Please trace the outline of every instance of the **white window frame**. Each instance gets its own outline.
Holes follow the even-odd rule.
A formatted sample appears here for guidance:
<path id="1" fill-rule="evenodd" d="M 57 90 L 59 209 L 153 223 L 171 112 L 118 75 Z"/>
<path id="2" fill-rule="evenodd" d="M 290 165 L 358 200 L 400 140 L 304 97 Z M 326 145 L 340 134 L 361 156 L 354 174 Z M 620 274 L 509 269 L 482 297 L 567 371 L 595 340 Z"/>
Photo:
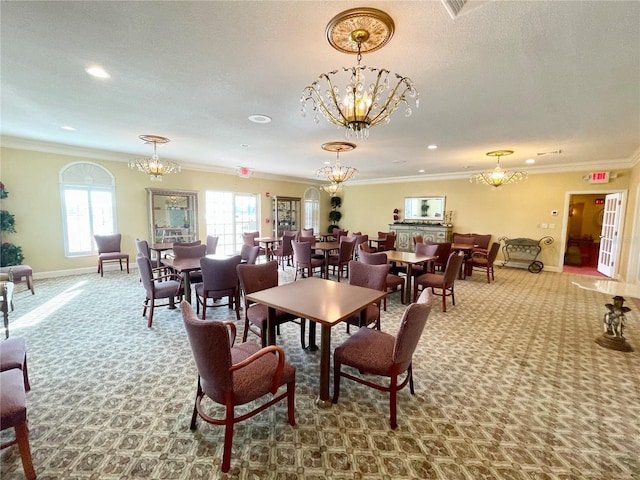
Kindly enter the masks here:
<path id="1" fill-rule="evenodd" d="M 305 190 L 303 197 L 304 229 L 313 228 L 315 233 L 320 233 L 320 216 L 321 210 L 320 197 L 320 191 L 314 187 L 310 187 Z"/>

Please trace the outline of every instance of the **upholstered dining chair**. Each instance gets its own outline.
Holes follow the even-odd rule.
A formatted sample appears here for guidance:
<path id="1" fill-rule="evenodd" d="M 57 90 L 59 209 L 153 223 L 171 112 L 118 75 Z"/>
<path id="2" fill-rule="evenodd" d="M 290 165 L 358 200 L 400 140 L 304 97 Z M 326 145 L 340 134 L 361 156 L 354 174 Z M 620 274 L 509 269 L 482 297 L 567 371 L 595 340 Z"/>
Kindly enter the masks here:
<path id="1" fill-rule="evenodd" d="M 103 276 L 104 272 L 104 263 L 111 262 L 119 262 L 121 272 L 123 269 L 122 261 L 125 260 L 126 264 L 127 273 L 129 273 L 129 255 L 121 252 L 121 241 L 122 235 L 118 233 L 119 234 L 105 235 L 93 235 L 98 249 L 98 268 L 97 272 Z"/>
<path id="2" fill-rule="evenodd" d="M 196 398 L 190 426 L 191 430 L 195 430 L 198 416 L 208 423 L 225 426 L 223 457 L 221 468 L 223 473 L 230 470 L 234 424 L 250 418 L 282 400 L 287 400 L 287 416 L 289 425 L 295 426 L 295 367 L 285 361 L 285 353 L 280 347 L 273 345 L 263 348 L 252 342 L 235 345 L 236 329 L 234 322 L 206 321 L 198 319 L 190 304 L 182 301 L 181 310 L 187 336 L 195 361 L 198 374 Z M 269 395 L 273 396 L 248 412 L 243 408 L 242 415 L 236 415 L 235 408 L 263 398 Z M 213 417 L 210 412 L 216 408 L 208 408 L 211 402 L 225 406 L 224 418 Z M 277 392 L 286 384 L 286 392 Z"/>
<path id="3" fill-rule="evenodd" d="M 141 240 L 136 238 L 135 242 L 137 253 L 147 257 L 147 258 L 151 258 L 151 253 L 148 242 L 145 240 Z"/>
<path id="4" fill-rule="evenodd" d="M 149 258 L 139 254 L 136 259 L 141 279 L 146 292 L 143 310 L 144 317 L 149 309 L 148 327 L 152 327 L 154 308 L 160 306 L 167 306 L 174 308 L 176 298 L 181 299 L 184 294 L 181 276 L 172 273 L 161 275 L 155 275 Z M 168 303 L 155 303 L 160 300 L 166 300 Z"/>
<path id="5" fill-rule="evenodd" d="M 241 248 L 241 254 L 240 252 L 241 259 L 241 263 L 251 264 L 255 264 L 259 255 L 260 251 L 260 246 L 251 246 L 244 244 Z"/>
<path id="6" fill-rule="evenodd" d="M 173 246 L 184 247 L 188 247 L 197 246 L 202 244 L 202 241 L 200 240 L 193 240 L 195 241 L 187 242 L 173 242 Z"/>
<path id="7" fill-rule="evenodd" d="M 268 262 L 254 265 L 246 264 L 241 264 L 237 266 L 237 271 L 238 277 L 245 301 L 244 305 L 245 321 L 242 341 L 246 342 L 249 331 L 259 336 L 263 347 L 267 346 L 267 328 L 268 306 L 261 304 L 252 302 L 247 299 L 247 295 L 270 288 L 278 286 L 278 263 L 275 259 Z M 305 342 L 306 320 L 276 309 L 276 327 L 286 322 L 292 321 L 300 324 L 301 338 L 301 347 L 306 349 Z"/>
<path id="8" fill-rule="evenodd" d="M 362 328 L 334 350 L 334 388 L 333 403 L 337 403 L 340 395 L 340 381 L 343 377 L 382 391 L 389 392 L 390 412 L 390 425 L 392 429 L 397 428 L 397 393 L 409 383 L 411 395 L 415 394 L 413 378 L 412 359 L 413 354 L 419 342 L 432 306 L 432 295 L 427 289 L 421 295 L 417 302 L 410 305 L 405 309 L 398 332 L 395 337 L 387 333 L 376 330 Z M 369 374 L 390 378 L 387 386 L 342 370 L 343 365 L 358 370 L 362 375 Z M 406 373 L 405 378 L 400 382 L 401 376 Z"/>
<path id="9" fill-rule="evenodd" d="M 395 274 L 389 273 L 386 279 L 386 288 L 389 293 L 399 292 L 401 301 L 404 304 L 405 278 Z M 388 263 L 387 255 L 383 252 L 368 253 L 361 250 L 359 260 L 364 263 L 372 265 L 379 265 Z M 383 308 L 385 312 L 387 309 L 387 300 L 385 296 L 383 303 Z"/>
<path id="10" fill-rule="evenodd" d="M 423 236 L 421 235 L 415 235 L 413 238 L 414 252 L 415 250 L 415 245 L 423 243 Z"/>
<path id="11" fill-rule="evenodd" d="M 380 291 L 386 291 L 386 279 L 390 268 L 389 264 L 373 265 L 351 260 L 349 264 L 349 284 L 369 288 Z M 347 333 L 350 331 L 350 325 L 354 325 L 360 327 L 365 327 L 374 324 L 376 329 L 380 330 L 380 306 L 378 303 L 367 306 L 365 319 L 364 323 L 359 313 L 346 319 Z"/>
<path id="12" fill-rule="evenodd" d="M 501 244 L 497 242 L 493 242 L 489 251 L 485 254 L 478 252 L 474 252 L 471 256 L 469 260 L 467 260 L 467 274 L 470 275 L 474 269 L 486 271 L 487 283 L 491 283 L 491 280 L 495 280 L 494 275 L 494 264 Z"/>
<path id="13" fill-rule="evenodd" d="M 424 242 L 427 244 L 433 244 L 437 245 L 436 254 L 435 252 L 436 259 L 433 263 L 433 269 L 435 270 L 444 271 L 450 255 L 451 253 L 451 242 L 434 243 L 432 242 Z"/>
<path id="14" fill-rule="evenodd" d="M 26 341 L 24 337 L 11 337 L 0 342 L 0 372 L 6 370 L 17 369 L 22 372 L 25 392 L 27 392 L 31 389 L 29 380 L 27 364 L 27 356 Z"/>
<path id="15" fill-rule="evenodd" d="M 206 254 L 207 245 L 200 243 L 192 245 L 183 245 L 174 243 L 172 250 L 173 250 L 173 255 L 175 260 L 188 259 L 198 259 L 204 257 Z M 202 282 L 202 272 L 195 271 L 190 273 L 190 281 L 192 284 Z"/>
<path id="16" fill-rule="evenodd" d="M 209 235 L 207 236 L 206 247 L 206 254 L 208 255 L 212 255 L 216 253 L 219 237 L 217 236 L 213 236 Z"/>
<path id="17" fill-rule="evenodd" d="M 294 262 L 296 270 L 294 278 L 296 281 L 299 273 L 303 278 L 305 275 L 309 276 L 313 276 L 313 272 L 319 268 L 321 272 L 325 267 L 326 263 L 324 258 L 314 258 L 312 255 L 312 251 L 311 242 L 303 241 L 297 242 L 293 240 L 292 245 L 294 253 Z"/>
<path id="18" fill-rule="evenodd" d="M 360 234 L 356 235 L 354 234 L 355 239 L 354 250 L 354 259 L 358 259 L 360 245 L 364 245 L 368 247 L 368 240 L 369 238 L 367 234 Z"/>
<path id="19" fill-rule="evenodd" d="M 228 306 L 229 309 L 235 309 L 236 315 L 236 319 L 240 320 L 239 306 L 240 302 L 240 290 L 236 268 L 241 262 L 241 256 L 238 255 L 224 259 L 217 259 L 204 257 L 200 259 L 201 270 L 202 274 L 202 282 L 195 284 L 195 288 L 197 303 L 197 313 L 202 305 L 202 320 L 206 319 L 206 309 L 209 307 Z M 217 303 L 215 301 L 224 297 L 228 297 L 228 303 L 224 304 Z"/>
<path id="20" fill-rule="evenodd" d="M 427 273 L 417 277 L 414 281 L 413 297 L 414 301 L 417 299 L 419 290 L 430 289 L 433 294 L 442 296 L 442 311 L 446 313 L 446 297 L 451 296 L 453 305 L 455 306 L 455 298 L 454 287 L 455 281 L 460 271 L 464 258 L 464 252 L 452 252 L 449 257 L 448 261 L 443 274 L 431 273 Z"/>
<path id="21" fill-rule="evenodd" d="M 297 237 L 297 232 L 284 231 L 283 234 L 282 239 L 278 247 L 274 248 L 272 252 L 273 256 L 277 259 L 283 270 L 284 270 L 285 264 L 284 260 L 287 259 L 287 265 L 291 265 L 291 261 L 293 257 L 293 251 L 292 242 Z"/>
<path id="22" fill-rule="evenodd" d="M 253 232 L 243 232 L 242 236 L 243 240 L 243 244 L 249 246 L 259 246 L 259 252 L 258 256 L 262 255 L 266 255 L 266 251 L 265 248 L 260 246 L 256 239 L 260 237 L 260 231 L 255 231 Z"/>
<path id="23" fill-rule="evenodd" d="M 437 244 L 433 244 L 415 243 L 415 251 L 416 255 L 436 256 L 437 252 L 438 246 Z M 421 275 L 425 273 L 433 273 L 434 269 L 433 262 L 429 262 L 421 265 L 414 265 L 412 268 L 412 275 L 417 276 Z"/>
<path id="24" fill-rule="evenodd" d="M 18 369 L 10 369 L 0 372 L 0 430 L 5 430 L 10 428 L 14 429 L 15 435 L 14 439 L 9 441 L 3 442 L 0 446 L 0 450 L 16 444 L 17 443 L 23 467 L 25 478 L 29 480 L 37 479 L 32 459 L 30 448 L 29 433 L 27 421 L 27 412 L 26 395 L 22 372 Z"/>
<path id="25" fill-rule="evenodd" d="M 349 263 L 353 258 L 356 237 L 352 237 L 342 236 L 340 241 L 338 253 L 336 254 L 330 254 L 328 258 L 328 267 L 333 269 L 333 275 L 337 275 L 337 280 L 339 283 L 342 276 L 348 276 L 348 269 Z"/>

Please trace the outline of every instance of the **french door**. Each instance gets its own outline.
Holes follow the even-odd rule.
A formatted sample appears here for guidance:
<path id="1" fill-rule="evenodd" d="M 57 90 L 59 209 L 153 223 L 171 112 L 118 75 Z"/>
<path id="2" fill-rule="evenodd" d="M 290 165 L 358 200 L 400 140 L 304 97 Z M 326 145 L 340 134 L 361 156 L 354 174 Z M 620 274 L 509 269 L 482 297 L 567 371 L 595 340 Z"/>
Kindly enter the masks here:
<path id="1" fill-rule="evenodd" d="M 624 205 L 623 204 L 623 193 L 606 194 L 603 213 L 602 226 L 600 237 L 600 244 L 597 270 L 601 273 L 609 277 L 614 277 L 619 256 L 619 252 Z"/>
<path id="2" fill-rule="evenodd" d="M 241 233 L 259 230 L 258 196 L 254 194 L 240 194 L 231 192 L 207 191 L 205 195 L 206 234 L 219 237 L 217 252 L 229 255 L 239 254 L 243 242 Z"/>

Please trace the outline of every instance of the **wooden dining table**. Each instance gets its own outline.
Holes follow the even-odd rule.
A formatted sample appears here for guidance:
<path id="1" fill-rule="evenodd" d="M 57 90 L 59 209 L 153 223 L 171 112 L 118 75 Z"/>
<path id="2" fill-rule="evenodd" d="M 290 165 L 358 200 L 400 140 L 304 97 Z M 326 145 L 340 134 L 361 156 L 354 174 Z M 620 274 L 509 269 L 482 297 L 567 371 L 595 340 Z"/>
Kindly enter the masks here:
<path id="1" fill-rule="evenodd" d="M 187 258 L 177 259 L 169 257 L 162 260 L 162 264 L 183 275 L 183 281 L 185 300 L 189 303 L 191 303 L 191 273 L 201 270 L 200 258 Z M 223 254 L 210 254 L 205 256 L 206 258 L 219 259 L 228 259 L 230 256 Z"/>
<path id="2" fill-rule="evenodd" d="M 161 255 L 162 257 L 162 252 L 170 250 L 173 248 L 173 242 L 168 243 L 153 243 L 149 244 L 150 251 L 155 252 L 156 264 L 157 267 L 161 267 L 162 263 Z"/>
<path id="3" fill-rule="evenodd" d="M 257 237 L 253 240 L 259 244 L 263 244 L 265 249 L 265 255 L 267 261 L 271 260 L 275 243 L 276 244 L 281 240 L 274 237 L 270 237 L 264 236 L 266 237 Z"/>
<path id="4" fill-rule="evenodd" d="M 329 264 L 329 260 L 330 252 L 336 250 L 340 249 L 340 243 L 336 241 L 326 241 L 324 242 L 320 242 L 315 244 L 313 248 L 317 251 L 323 252 L 325 260 L 325 263 L 323 271 L 323 275 L 325 279 L 328 279 Z"/>
<path id="5" fill-rule="evenodd" d="M 457 252 L 462 251 L 464 254 L 464 260 L 459 273 L 458 278 L 462 279 L 466 278 L 467 272 L 467 263 L 472 253 L 474 248 L 478 247 L 478 245 L 465 243 L 451 243 L 451 252 Z"/>
<path id="6" fill-rule="evenodd" d="M 321 324 L 321 345 L 319 393 L 316 403 L 319 407 L 327 408 L 332 406 L 329 394 L 330 361 L 331 351 L 331 327 L 352 316 L 359 313 L 364 321 L 366 314 L 366 307 L 381 300 L 385 296 L 386 292 L 315 277 L 309 277 L 297 281 L 260 291 L 247 295 L 248 300 L 266 305 L 268 309 L 267 332 L 267 344 L 274 345 L 276 338 L 276 309 L 310 320 L 310 349 L 315 343 L 315 322 Z"/>
<path id="7" fill-rule="evenodd" d="M 428 262 L 436 260 L 437 256 L 424 255 L 408 252 L 393 250 L 384 251 L 386 253 L 388 262 L 395 263 L 399 263 L 407 265 L 407 271 L 406 280 L 407 284 L 405 290 L 405 303 L 407 304 L 411 303 L 412 293 L 412 284 L 413 278 L 412 269 L 414 265 L 424 264 Z"/>

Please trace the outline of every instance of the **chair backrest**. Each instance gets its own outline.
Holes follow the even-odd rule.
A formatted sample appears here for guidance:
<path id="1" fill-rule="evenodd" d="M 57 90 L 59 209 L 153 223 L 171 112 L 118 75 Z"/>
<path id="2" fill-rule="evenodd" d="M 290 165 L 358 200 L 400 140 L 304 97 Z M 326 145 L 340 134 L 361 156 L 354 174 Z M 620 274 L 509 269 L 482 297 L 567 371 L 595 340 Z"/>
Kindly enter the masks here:
<path id="1" fill-rule="evenodd" d="M 175 242 L 174 241 L 173 246 L 187 246 L 185 247 L 201 245 L 202 244 L 201 240 L 194 240 L 196 241 L 188 242 Z"/>
<path id="2" fill-rule="evenodd" d="M 386 253 L 382 252 L 371 253 L 361 250 L 359 257 L 359 261 L 366 264 L 372 265 L 376 265 L 387 264 L 388 262 Z"/>
<path id="3" fill-rule="evenodd" d="M 352 235 L 355 239 L 355 244 L 354 248 L 357 250 L 359 245 L 365 243 L 363 244 L 368 244 L 368 238 L 369 238 L 367 234 L 359 234 L 357 235 Z"/>
<path id="4" fill-rule="evenodd" d="M 297 234 L 297 232 L 284 232 L 283 234 L 281 246 L 283 255 L 289 255 L 293 253 L 292 241 L 294 241 Z"/>
<path id="5" fill-rule="evenodd" d="M 190 304 L 184 300 L 181 304 L 181 310 L 187 336 L 194 358 L 200 379 L 200 384 L 205 394 L 214 400 L 224 404 L 225 394 L 233 388 L 233 376 L 230 370 L 232 362 L 228 327 L 224 322 L 198 319 Z"/>
<path id="6" fill-rule="evenodd" d="M 239 281 L 242 289 L 246 294 L 250 294 L 259 291 L 278 286 L 278 263 L 275 259 L 268 262 L 260 264 L 241 264 L 236 267 Z"/>
<path id="7" fill-rule="evenodd" d="M 139 253 L 136 258 L 137 263 L 140 277 L 143 285 L 147 293 L 150 298 L 155 286 L 153 276 L 153 269 L 151 263 L 150 258 L 145 256 L 141 253 Z"/>
<path id="8" fill-rule="evenodd" d="M 309 237 L 314 237 L 314 229 L 312 228 L 308 228 L 306 229 L 302 229 L 300 232 L 300 236 Z"/>
<path id="9" fill-rule="evenodd" d="M 421 255 L 432 256 L 436 256 L 438 248 L 438 244 L 433 244 L 415 243 L 415 253 Z"/>
<path id="10" fill-rule="evenodd" d="M 390 233 L 385 236 L 384 249 L 385 250 L 395 250 L 396 235 Z"/>
<path id="11" fill-rule="evenodd" d="M 419 243 L 423 243 L 423 236 L 421 235 L 415 235 L 413 238 L 413 244 L 415 245 Z"/>
<path id="12" fill-rule="evenodd" d="M 259 246 L 251 245 L 244 244 L 241 248 L 240 256 L 242 261 L 251 264 L 255 264 L 259 255 L 260 248 Z"/>
<path id="13" fill-rule="evenodd" d="M 315 236 L 308 236 L 300 235 L 295 241 L 302 242 L 306 242 L 310 244 L 313 250 L 316 244 L 316 241 Z"/>
<path id="14" fill-rule="evenodd" d="M 332 233 L 333 237 L 334 236 L 336 241 L 340 241 L 340 238 L 348 235 L 348 230 L 346 230 L 338 228 L 333 228 Z"/>
<path id="15" fill-rule="evenodd" d="M 207 237 L 206 250 L 206 254 L 208 255 L 212 255 L 216 253 L 217 245 L 220 237 L 208 235 Z"/>
<path id="16" fill-rule="evenodd" d="M 478 248 L 487 250 L 489 249 L 489 245 L 491 238 L 491 234 L 477 234 L 473 233 L 474 240 L 474 244 L 476 244 Z"/>
<path id="17" fill-rule="evenodd" d="M 150 258 L 151 257 L 149 245 L 147 241 L 145 240 L 136 239 L 135 241 L 137 252 L 148 258 Z"/>
<path id="18" fill-rule="evenodd" d="M 446 264 L 451 253 L 451 242 L 445 242 L 441 243 L 436 243 L 437 247 L 436 254 L 437 258 L 436 262 L 443 264 Z"/>
<path id="19" fill-rule="evenodd" d="M 244 245 L 253 246 L 257 245 L 256 244 L 255 239 L 259 237 L 259 233 L 260 232 L 257 231 L 253 232 L 244 232 L 242 235 Z"/>
<path id="20" fill-rule="evenodd" d="M 368 241 L 364 241 L 366 242 L 359 243 L 357 248 L 358 250 L 358 256 L 360 256 L 360 252 L 370 253 L 374 253 L 374 250 L 368 245 Z"/>
<path id="21" fill-rule="evenodd" d="M 345 262 L 353 257 L 354 248 L 355 244 L 356 237 L 348 237 L 344 236 L 340 238 L 339 251 L 339 263 Z"/>
<path id="22" fill-rule="evenodd" d="M 390 267 L 388 264 L 381 265 L 366 264 L 362 262 L 352 260 L 349 263 L 349 284 L 370 288 L 375 290 L 384 291 L 386 290 L 386 280 Z"/>
<path id="23" fill-rule="evenodd" d="M 241 263 L 241 256 L 237 255 L 223 259 L 216 259 L 204 257 L 200 258 L 204 290 L 209 291 L 222 291 L 235 289 L 238 283 L 238 279 L 236 267 Z"/>
<path id="24" fill-rule="evenodd" d="M 207 246 L 203 244 L 187 246 L 183 246 L 175 244 L 172 248 L 175 260 L 186 258 L 200 258 L 205 256 L 206 252 Z"/>
<path id="25" fill-rule="evenodd" d="M 295 262 L 301 265 L 309 265 L 311 262 L 311 242 L 305 241 L 293 241 L 292 243 L 294 259 Z"/>
<path id="26" fill-rule="evenodd" d="M 387 235 L 392 234 L 392 232 L 384 232 L 378 231 L 378 237 L 379 239 L 386 238 Z"/>
<path id="27" fill-rule="evenodd" d="M 121 252 L 121 233 L 109 235 L 94 235 L 95 242 L 98 248 L 98 254 L 107 253 Z"/>
<path id="28" fill-rule="evenodd" d="M 496 242 L 493 242 L 487 256 L 487 262 L 489 266 L 492 266 L 495 261 L 496 258 L 500 247 L 500 243 Z"/>
<path id="29" fill-rule="evenodd" d="M 460 270 L 462 263 L 464 259 L 464 252 L 452 252 L 450 255 L 445 268 L 443 281 L 444 285 L 444 288 L 449 288 L 453 285 L 458 274 Z"/>
<path id="30" fill-rule="evenodd" d="M 452 237 L 453 243 L 468 244 L 475 244 L 475 239 L 473 235 L 474 234 L 466 233 L 468 234 L 453 233 Z"/>
<path id="31" fill-rule="evenodd" d="M 417 302 L 410 305 L 405 309 L 398 332 L 396 336 L 393 353 L 393 362 L 399 364 L 399 371 L 403 371 L 408 367 L 412 360 L 412 356 L 416 348 L 423 331 L 432 306 L 432 294 L 430 289 L 424 289 Z"/>

